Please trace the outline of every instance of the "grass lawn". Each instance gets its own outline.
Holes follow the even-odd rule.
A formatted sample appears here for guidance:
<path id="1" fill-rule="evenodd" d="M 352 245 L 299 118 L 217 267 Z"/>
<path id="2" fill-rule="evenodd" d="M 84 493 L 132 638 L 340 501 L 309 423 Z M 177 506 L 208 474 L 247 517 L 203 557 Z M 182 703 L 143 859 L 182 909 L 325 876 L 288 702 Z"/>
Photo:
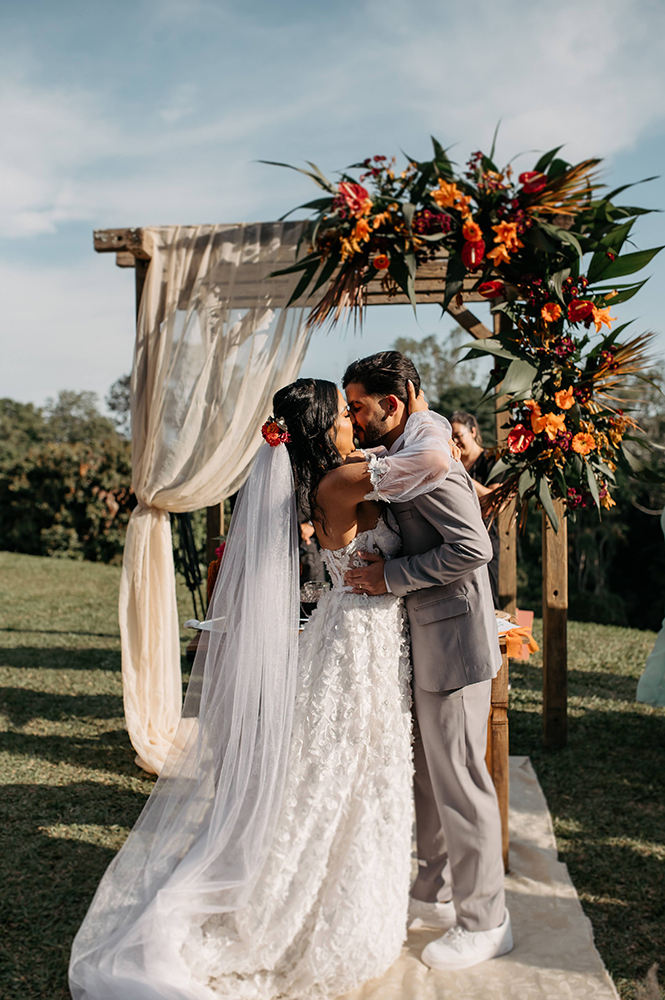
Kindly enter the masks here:
<path id="1" fill-rule="evenodd" d="M 0 781 L 0 866 L 1 900 L 0 995 L 5 1000 L 67 1000 L 66 970 L 70 945 L 101 875 L 125 837 L 153 784 L 136 766 L 123 724 L 119 642 L 116 611 L 119 567 L 0 553 Z M 561 859 L 566 862 L 596 934 L 597 945 L 623 997 L 632 1000 L 652 963 L 665 963 L 665 709 L 654 710 L 634 703 L 635 684 L 655 637 L 652 633 L 572 622 L 569 631 L 570 663 L 570 740 L 566 750 L 547 754 L 541 748 L 540 661 L 536 655 L 528 665 L 512 664 L 511 753 L 530 755 L 544 789 L 553 815 Z M 179 595 L 181 621 L 192 615 L 188 592 L 182 586 Z"/>

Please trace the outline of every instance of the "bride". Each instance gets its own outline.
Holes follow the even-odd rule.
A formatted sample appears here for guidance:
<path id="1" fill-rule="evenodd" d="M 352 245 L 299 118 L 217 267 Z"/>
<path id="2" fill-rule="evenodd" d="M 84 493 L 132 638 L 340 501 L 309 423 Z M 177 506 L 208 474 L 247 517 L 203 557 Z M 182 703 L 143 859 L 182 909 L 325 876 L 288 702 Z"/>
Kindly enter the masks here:
<path id="1" fill-rule="evenodd" d="M 389 594 L 371 597 L 352 593 L 343 576 L 362 549 L 393 557 L 401 543 L 370 496 L 378 484 L 383 498 L 407 500 L 440 486 L 450 467 L 450 426 L 411 393 L 403 450 L 370 466 L 363 455 L 353 455 L 353 427 L 346 404 L 332 382 L 301 378 L 274 395 L 274 416 L 264 426 L 264 443 L 236 506 L 221 569 L 194 667 L 174 748 L 136 825 L 104 876 L 73 946 L 69 980 L 74 1000 L 288 1000 L 336 997 L 385 972 L 398 957 L 405 936 L 410 870 L 412 767 L 408 639 L 401 599 Z M 333 584 L 299 637 L 297 629 L 299 601 L 296 502 L 313 520 Z"/>

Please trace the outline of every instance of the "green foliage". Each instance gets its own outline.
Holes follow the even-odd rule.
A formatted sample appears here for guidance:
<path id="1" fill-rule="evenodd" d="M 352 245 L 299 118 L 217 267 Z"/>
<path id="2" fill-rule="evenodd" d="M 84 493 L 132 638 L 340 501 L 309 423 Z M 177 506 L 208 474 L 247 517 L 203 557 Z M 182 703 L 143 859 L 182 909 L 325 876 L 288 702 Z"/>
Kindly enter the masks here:
<path id="1" fill-rule="evenodd" d="M 30 403 L 25 404 L 8 398 L 2 398 L 0 402 L 0 468 L 9 463 L 13 462 L 26 452 L 29 448 L 46 440 L 48 436 L 46 424 L 41 410 Z"/>
<path id="2" fill-rule="evenodd" d="M 89 391 L 77 392 L 70 390 L 61 390 L 56 400 L 48 399 L 44 411 L 48 440 L 57 443 L 96 445 L 99 442 L 115 437 L 117 433 L 113 421 L 101 414 L 97 407 L 97 395 Z"/>
<path id="3" fill-rule="evenodd" d="M 135 502 L 131 489 L 131 451 L 129 443 L 115 435 L 94 445 L 46 442 L 32 448 L 19 458 L 5 466 L 0 475 L 0 549 L 39 555 L 52 555 L 106 562 L 118 562 L 121 558 L 127 521 Z"/>

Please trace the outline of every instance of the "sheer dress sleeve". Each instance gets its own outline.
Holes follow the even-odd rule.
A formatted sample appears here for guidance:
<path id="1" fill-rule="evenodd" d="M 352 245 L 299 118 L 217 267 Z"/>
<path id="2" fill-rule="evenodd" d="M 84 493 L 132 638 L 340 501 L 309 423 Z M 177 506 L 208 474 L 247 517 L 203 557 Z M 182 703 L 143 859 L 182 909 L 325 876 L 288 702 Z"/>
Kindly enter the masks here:
<path id="1" fill-rule="evenodd" d="M 452 434 L 451 425 L 446 418 L 431 410 L 414 412 L 408 419 L 405 427 L 403 448 L 391 455 L 384 447 L 363 451 L 367 459 L 372 491 L 365 495 L 365 499 L 392 502 L 406 502 L 438 488 L 446 480 L 452 462 L 449 444 Z"/>

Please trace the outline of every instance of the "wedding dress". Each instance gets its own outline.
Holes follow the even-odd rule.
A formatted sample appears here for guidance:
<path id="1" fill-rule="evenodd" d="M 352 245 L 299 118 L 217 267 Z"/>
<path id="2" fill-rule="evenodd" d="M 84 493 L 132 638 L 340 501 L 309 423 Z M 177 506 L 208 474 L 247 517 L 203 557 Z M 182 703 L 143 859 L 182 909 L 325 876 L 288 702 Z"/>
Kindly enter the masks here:
<path id="1" fill-rule="evenodd" d="M 388 594 L 375 597 L 353 594 L 343 584 L 347 568 L 363 564 L 355 554 L 360 549 L 394 555 L 400 539 L 381 519 L 373 530 L 362 532 L 345 548 L 323 553 L 334 587 L 323 596 L 300 638 L 299 668 L 290 751 L 282 807 L 271 850 L 247 907 L 192 929 L 182 949 L 194 977 L 218 997 L 248 1000 L 335 997 L 386 971 L 398 957 L 405 934 L 410 871 L 411 809 L 410 702 L 408 643 L 401 600 Z"/>
<path id="2" fill-rule="evenodd" d="M 297 527 L 293 481 L 286 448 L 263 445 L 236 508 L 209 615 L 213 630 L 202 634 L 176 743 L 138 822 L 104 877 L 73 946 L 69 981 L 74 1000 L 328 1000 L 384 973 L 397 958 L 406 932 L 412 826 L 409 658 L 406 622 L 401 600 L 393 595 L 355 595 L 343 583 L 347 568 L 360 564 L 358 550 L 379 551 L 388 559 L 398 551 L 400 539 L 383 518 L 343 548 L 323 553 L 333 582 L 299 638 L 296 630 L 298 598 Z M 447 476 L 449 424 L 434 414 L 411 416 L 403 453 L 374 467 L 372 484 L 394 500 L 436 488 Z"/>

